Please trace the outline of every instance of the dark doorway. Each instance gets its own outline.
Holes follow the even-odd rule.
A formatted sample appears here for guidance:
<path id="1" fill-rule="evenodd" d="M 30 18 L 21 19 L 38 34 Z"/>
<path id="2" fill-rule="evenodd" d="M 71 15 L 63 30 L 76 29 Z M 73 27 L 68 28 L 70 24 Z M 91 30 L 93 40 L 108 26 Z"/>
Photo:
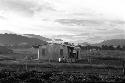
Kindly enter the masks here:
<path id="1" fill-rule="evenodd" d="M 74 58 L 74 52 L 73 54 L 74 47 L 68 46 L 68 52 L 69 58 Z"/>
<path id="2" fill-rule="evenodd" d="M 60 56 L 63 57 L 63 49 L 60 49 Z"/>
<path id="3" fill-rule="evenodd" d="M 78 52 L 77 50 L 76 59 L 78 59 L 79 54 L 79 50 Z"/>

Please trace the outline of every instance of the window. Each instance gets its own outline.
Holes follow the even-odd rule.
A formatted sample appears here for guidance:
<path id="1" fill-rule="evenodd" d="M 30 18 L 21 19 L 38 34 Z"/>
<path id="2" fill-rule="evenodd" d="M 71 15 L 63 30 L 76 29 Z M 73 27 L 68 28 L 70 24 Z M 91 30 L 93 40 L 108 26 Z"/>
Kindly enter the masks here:
<path id="1" fill-rule="evenodd" d="M 45 49 L 42 49 L 42 56 L 45 56 Z"/>
<path id="2" fill-rule="evenodd" d="M 63 49 L 60 49 L 60 55 L 63 56 Z"/>

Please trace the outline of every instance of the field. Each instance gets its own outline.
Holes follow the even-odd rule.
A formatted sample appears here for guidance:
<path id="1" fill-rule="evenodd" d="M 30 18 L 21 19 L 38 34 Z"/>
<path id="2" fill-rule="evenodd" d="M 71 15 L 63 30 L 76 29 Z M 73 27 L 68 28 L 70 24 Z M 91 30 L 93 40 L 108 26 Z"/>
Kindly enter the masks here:
<path id="1" fill-rule="evenodd" d="M 2 61 L 0 65 L 1 69 L 0 74 L 0 82 L 5 82 L 3 83 L 10 81 L 16 83 L 35 83 L 33 82 L 37 81 L 37 83 L 55 83 L 59 82 L 60 83 L 71 83 L 88 82 L 121 82 L 125 81 L 125 77 L 123 72 L 121 71 L 123 70 L 121 66 L 117 67 L 113 66 L 97 65 L 90 64 L 72 63 L 62 63 L 50 62 L 52 63 L 47 62 L 33 61 L 19 62 L 15 62 L 11 61 L 10 63 Z"/>
<path id="2" fill-rule="evenodd" d="M 86 55 L 87 56 L 100 57 L 106 57 L 119 58 L 125 58 L 125 51 L 115 50 L 99 50 L 90 52 L 89 50 L 82 50 L 81 53 L 83 59 Z"/>
<path id="3" fill-rule="evenodd" d="M 70 83 L 95 82 L 124 82 L 125 80 L 125 76 L 123 70 L 123 64 L 125 64 L 124 62 L 125 52 L 123 51 L 114 51 L 108 50 L 89 52 L 91 51 L 82 51 L 82 58 L 77 61 L 77 63 L 59 63 L 56 61 L 45 61 L 41 60 L 37 61 L 31 60 L 25 60 L 24 58 L 27 56 L 32 56 L 36 55 L 35 53 L 31 53 L 31 51 L 30 49 L 26 50 L 22 49 L 18 49 L 14 51 L 16 52 L 12 54 L 6 54 L 0 55 L 0 82 L 5 83 L 9 81 L 10 81 L 13 83 L 36 83 L 35 81 L 37 81 L 37 83 L 57 83 L 57 82 L 62 83 Z"/>

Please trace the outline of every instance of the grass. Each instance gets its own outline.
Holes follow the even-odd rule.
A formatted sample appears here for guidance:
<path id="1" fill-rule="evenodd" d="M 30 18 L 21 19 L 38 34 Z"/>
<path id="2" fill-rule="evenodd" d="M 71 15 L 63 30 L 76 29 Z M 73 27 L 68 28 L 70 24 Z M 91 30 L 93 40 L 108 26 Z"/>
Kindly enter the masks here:
<path id="1" fill-rule="evenodd" d="M 91 74 L 79 72 L 61 72 L 63 71 L 57 72 L 52 71 L 48 72 L 42 72 L 32 71 L 20 72 L 16 72 L 4 70 L 0 72 L 0 82 L 3 83 L 7 83 L 9 80 L 9 82 L 11 81 L 13 83 L 37 83 L 35 82 L 40 83 L 77 83 L 92 82 L 122 82 L 124 81 L 124 77 L 122 76 L 113 76 L 107 75 Z"/>
<path id="2" fill-rule="evenodd" d="M 91 76 L 89 74 L 93 75 L 97 75 L 101 76 L 101 81 L 103 78 L 103 76 L 108 76 L 103 79 L 107 81 L 106 82 L 111 81 L 115 79 L 119 79 L 116 77 L 109 77 L 112 76 L 121 76 L 120 79 L 124 77 L 123 72 L 123 61 L 121 61 L 125 59 L 125 51 L 111 50 L 104 50 L 96 51 L 92 52 L 84 50 L 81 51 L 81 59 L 78 60 L 77 63 L 60 63 L 52 61 L 51 62 L 40 60 L 42 61 L 25 60 L 23 59 L 27 56 L 35 56 L 37 55 L 35 51 L 32 51 L 32 49 L 13 49 L 14 51 L 14 53 L 6 54 L 1 54 L 0 56 L 0 76 L 5 74 L 6 75 L 6 73 L 4 73 L 4 71 L 9 72 L 11 73 L 10 77 L 2 78 L 0 78 L 0 83 L 2 79 L 7 80 L 7 79 L 12 80 L 20 81 L 22 80 L 22 83 L 26 83 L 23 81 L 29 80 L 27 81 L 35 80 L 39 81 L 37 80 L 39 79 L 33 78 L 34 76 L 39 77 L 44 77 L 42 73 L 42 76 L 41 73 L 50 72 L 48 73 L 55 72 L 57 72 L 52 75 L 52 77 L 48 78 L 48 80 L 55 80 L 59 82 L 57 83 L 61 83 L 59 80 L 64 78 L 65 80 L 63 83 L 68 80 L 68 82 L 73 83 L 71 80 L 71 76 L 72 78 L 72 80 L 78 78 L 74 77 L 78 75 L 79 78 L 82 79 L 80 82 L 84 79 L 85 79 L 88 81 L 92 80 Z M 30 76 L 32 71 L 36 71 L 34 75 L 25 80 L 22 79 L 21 80 L 21 76 L 25 74 Z M 47 81 L 46 79 L 42 79 L 42 81 Z M 2 71 L 3 73 L 2 75 L 1 73 Z M 15 74 L 13 73 L 14 71 L 15 73 Z M 79 77 L 83 76 L 82 77 L 82 78 Z M 19 78 L 18 79 L 18 80 L 15 79 Z M 17 74 L 17 78 L 16 76 Z M 53 79 L 49 79 L 51 78 Z M 30 83 L 32 83 L 31 81 Z M 55 83 L 54 81 L 53 83 Z M 30 73 L 27 73 L 28 72 Z M 41 75 L 38 75 L 39 74 Z"/>
<path id="3" fill-rule="evenodd" d="M 95 82 L 112 82 L 110 81 L 117 82 L 115 81 L 119 82 L 124 81 L 124 76 L 122 72 L 122 68 L 115 68 L 115 67 L 99 65 L 83 64 L 59 63 L 42 63 L 34 62 L 36 63 L 28 62 L 27 65 L 27 67 L 25 63 L 1 63 L 0 66 L 2 70 L 0 72 L 0 82 L 2 82 L 2 83 L 6 81 L 13 81 L 13 83 L 19 83 L 19 81 L 22 81 L 22 83 L 33 83 L 37 81 L 39 83 L 58 83 L 56 82 L 63 83 L 74 83 Z"/>
<path id="4" fill-rule="evenodd" d="M 81 53 L 81 57 L 84 58 L 85 56 L 89 56 L 100 57 L 107 57 L 120 58 L 125 58 L 125 51 L 115 50 L 102 50 L 90 52 L 89 50 L 82 50 Z"/>
<path id="5" fill-rule="evenodd" d="M 15 53 L 8 54 L 4 54 L 0 57 L 6 56 L 5 57 L 0 60 L 0 65 L 1 69 L 8 69 L 18 71 L 34 70 L 39 71 L 48 71 L 52 70 L 55 71 L 67 71 L 72 72 L 76 71 L 78 72 L 93 73 L 107 74 L 112 73 L 110 74 L 115 74 L 120 75 L 118 74 L 123 74 L 122 69 L 122 63 L 121 58 L 123 58 L 124 60 L 125 53 L 124 51 L 120 51 L 114 50 L 116 51 L 109 50 L 93 51 L 95 52 L 85 51 L 81 51 L 81 59 L 78 60 L 77 63 L 64 63 L 50 62 L 50 63 L 47 61 L 27 61 L 23 59 L 27 56 L 36 56 L 36 54 L 29 49 L 15 49 L 14 51 Z M 14 60 L 9 60 L 5 58 L 6 57 L 16 59 L 16 62 L 12 61 Z M 90 59 L 89 61 L 87 60 Z M 27 68 L 26 66 L 27 64 Z"/>
<path id="6" fill-rule="evenodd" d="M 33 58 L 37 56 L 37 54 L 31 54 L 19 53 L 10 53 L 8 54 L 0 54 L 2 55 L 0 57 L 1 58 L 4 60 L 5 59 L 6 61 L 6 57 L 12 59 L 20 60 L 24 60 L 26 57 L 26 56 L 30 57 L 34 57 Z M 2 56 L 3 56 L 5 57 L 1 57 Z"/>
<path id="7" fill-rule="evenodd" d="M 101 73 L 105 74 L 109 73 L 110 70 L 110 73 L 117 74 L 123 74 L 122 70 L 122 66 L 118 66 L 104 65 L 100 64 L 102 65 L 92 64 L 88 64 L 72 63 L 62 63 L 50 62 L 52 63 L 47 62 L 43 62 L 41 63 L 32 61 L 18 62 L 19 63 L 15 62 L 11 62 L 7 63 L 9 62 L 3 62 L 3 60 L 0 64 L 1 69 L 9 69 L 17 71 L 24 71 L 29 70 L 44 71 L 52 71 L 50 70 L 57 71 L 67 71 L 72 72 L 76 71 L 74 72 L 78 71 L 77 72 L 81 71 L 79 72 L 92 73 Z M 114 72 L 116 73 L 113 73 Z"/>
<path id="8" fill-rule="evenodd" d="M 20 61 L 18 60 L 17 62 L 9 61 L 9 64 L 8 61 L 0 61 L 0 70 L 1 68 L 0 75 L 0 81 L 1 83 L 5 83 L 9 81 L 13 82 L 14 83 L 49 83 L 76 83 L 93 82 L 124 82 L 125 80 L 122 70 L 122 67 L 117 65 L 113 66 L 115 65 L 94 64 L 93 62 L 92 64 L 86 63 L 60 63 L 54 62 L 48 63 L 50 62 L 36 61 Z M 97 63 L 99 60 L 97 61 L 96 59 Z M 100 61 L 102 61 L 101 59 Z M 116 59 L 115 61 L 117 61 Z M 108 63 L 110 63 L 109 61 Z"/>

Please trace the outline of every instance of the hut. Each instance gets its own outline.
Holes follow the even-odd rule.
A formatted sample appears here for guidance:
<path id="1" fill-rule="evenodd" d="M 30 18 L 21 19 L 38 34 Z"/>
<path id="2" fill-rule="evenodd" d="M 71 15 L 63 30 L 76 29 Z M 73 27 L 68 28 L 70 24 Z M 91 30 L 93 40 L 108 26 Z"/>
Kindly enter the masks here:
<path id="1" fill-rule="evenodd" d="M 55 44 L 46 44 L 48 45 L 43 45 L 39 47 L 39 59 L 50 60 L 58 60 L 60 58 L 68 58 L 67 54 L 68 55 L 67 47 L 65 45 Z"/>
<path id="2" fill-rule="evenodd" d="M 72 46 L 68 45 L 70 46 L 62 44 L 52 43 L 54 44 L 40 45 L 38 51 L 39 51 L 38 54 L 38 58 L 41 60 L 51 60 L 58 61 L 60 59 L 66 59 L 64 60 L 74 59 L 75 60 L 79 58 L 80 52 L 80 48 L 78 47 Z"/>

